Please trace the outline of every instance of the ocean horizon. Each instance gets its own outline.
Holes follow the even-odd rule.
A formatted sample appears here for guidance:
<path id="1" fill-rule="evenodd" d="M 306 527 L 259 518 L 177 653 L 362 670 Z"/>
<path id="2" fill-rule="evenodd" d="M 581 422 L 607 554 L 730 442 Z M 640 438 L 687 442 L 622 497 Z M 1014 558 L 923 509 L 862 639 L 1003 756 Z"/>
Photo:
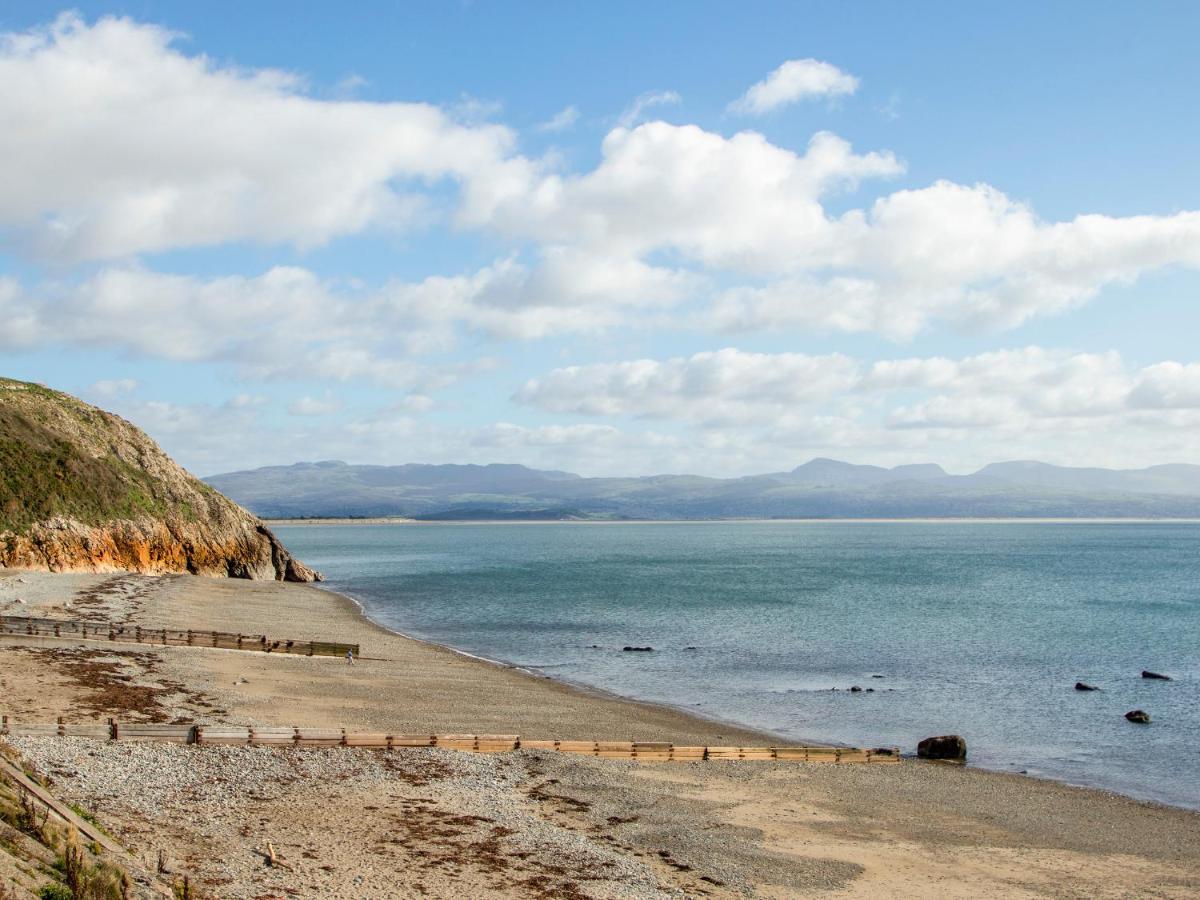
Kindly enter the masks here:
<path id="1" fill-rule="evenodd" d="M 275 530 L 298 555 L 324 572 L 329 588 L 356 599 L 375 622 L 403 633 L 562 680 L 777 734 L 786 739 L 898 747 L 911 754 L 920 738 L 953 732 L 967 738 L 970 765 L 1048 778 L 1183 807 L 1200 808 L 1200 776 L 1180 764 L 1200 738 L 1195 686 L 1200 678 L 1199 524 L 1178 522 L 814 521 L 611 523 L 599 530 L 544 523 L 379 525 L 278 525 Z M 1138 707 L 1152 714 L 1148 727 L 1128 723 L 1123 714 Z M 1142 679 L 1143 669 L 1170 674 L 1171 682 Z M 1074 690 L 1076 680 L 1100 687 L 1095 693 Z"/>

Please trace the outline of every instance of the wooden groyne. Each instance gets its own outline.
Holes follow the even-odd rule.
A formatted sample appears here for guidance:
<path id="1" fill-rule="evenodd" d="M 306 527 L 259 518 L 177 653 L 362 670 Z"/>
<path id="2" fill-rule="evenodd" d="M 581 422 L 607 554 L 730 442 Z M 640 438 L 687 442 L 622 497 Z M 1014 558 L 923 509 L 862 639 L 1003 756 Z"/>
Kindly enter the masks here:
<path id="1" fill-rule="evenodd" d="M 857 763 L 890 764 L 900 763 L 899 748 L 872 749 L 816 746 L 685 746 L 667 742 L 574 740 L 530 740 L 515 734 L 412 734 L 349 731 L 343 728 L 125 723 L 110 720 L 105 723 L 15 723 L 6 716 L 0 721 L 0 735 L 81 737 L 113 741 L 153 741 L 204 746 L 329 747 L 351 747 L 390 750 L 434 747 L 466 752 L 491 753 L 525 750 L 547 751 L 604 758 L 646 761 L 770 760 L 840 764 Z"/>
<path id="2" fill-rule="evenodd" d="M 136 625 L 97 621 L 11 616 L 0 616 L 0 635 L 67 638 L 167 646 L 193 646 L 245 651 L 313 656 L 345 657 L 348 651 L 359 657 L 359 644 L 271 638 L 266 635 L 254 635 L 195 629 L 149 628 Z"/>

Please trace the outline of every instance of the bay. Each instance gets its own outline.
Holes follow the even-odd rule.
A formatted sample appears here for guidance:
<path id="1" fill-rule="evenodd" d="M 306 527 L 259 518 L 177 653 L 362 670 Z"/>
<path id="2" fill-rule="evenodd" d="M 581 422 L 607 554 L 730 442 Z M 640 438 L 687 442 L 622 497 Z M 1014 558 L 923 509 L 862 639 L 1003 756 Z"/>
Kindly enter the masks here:
<path id="1" fill-rule="evenodd" d="M 1200 742 L 1200 525 L 1187 523 L 885 522 L 713 522 L 709 523 L 345 525 L 280 527 L 275 530 L 297 556 L 326 573 L 328 587 L 356 598 L 374 620 L 401 632 L 575 682 L 763 729 L 787 738 L 912 749 L 922 737 L 952 732 L 966 737 L 973 765 L 1037 775 L 1200 809 L 1200 777 L 1190 763 Z M 1137 707 L 1152 714 L 1150 726 L 1131 725 L 1123 714 Z M 1141 679 L 1143 668 L 1171 674 L 1170 682 Z M 1078 679 L 1102 688 L 1089 694 L 1072 689 Z M 653 646 L 651 653 L 623 652 L 626 646 Z"/>

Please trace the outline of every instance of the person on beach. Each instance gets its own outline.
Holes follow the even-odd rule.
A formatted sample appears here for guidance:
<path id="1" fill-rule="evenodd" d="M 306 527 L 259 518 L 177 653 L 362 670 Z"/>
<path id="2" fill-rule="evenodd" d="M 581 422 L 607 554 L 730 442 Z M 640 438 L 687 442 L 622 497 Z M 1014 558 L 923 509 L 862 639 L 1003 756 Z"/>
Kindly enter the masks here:
<path id="1" fill-rule="evenodd" d="M 346 653 L 346 660 L 348 665 L 354 665 L 353 649 L 348 649 Z"/>

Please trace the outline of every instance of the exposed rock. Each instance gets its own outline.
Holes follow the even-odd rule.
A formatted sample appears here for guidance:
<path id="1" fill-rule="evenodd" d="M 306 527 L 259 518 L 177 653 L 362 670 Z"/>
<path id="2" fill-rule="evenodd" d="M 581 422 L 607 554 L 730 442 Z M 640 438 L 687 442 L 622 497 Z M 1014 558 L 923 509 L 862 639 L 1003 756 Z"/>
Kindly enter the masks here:
<path id="1" fill-rule="evenodd" d="M 1074 688 L 1077 691 L 1093 691 L 1100 690 L 1096 687 L 1080 681 L 1076 681 Z"/>
<path id="2" fill-rule="evenodd" d="M 1168 676 L 1147 670 L 1143 670 L 1140 676 L 1144 679 L 1171 681 L 1172 679 Z"/>
<path id="3" fill-rule="evenodd" d="M 1130 711 L 1125 714 L 1125 717 L 1128 721 L 1139 724 L 1149 724 L 1151 720 L 1149 714 L 1142 710 L 1139 709 Z"/>
<path id="4" fill-rule="evenodd" d="M 173 573 L 304 582 L 320 580 L 320 575 L 292 557 L 275 536 L 255 517 L 175 464 L 147 435 L 128 422 L 67 395 L 39 386 L 0 378 L 0 567 L 69 571 L 135 571 L 150 574 Z"/>
<path id="5" fill-rule="evenodd" d="M 855 693 L 861 692 L 864 690 L 860 686 L 856 685 L 850 687 L 850 692 Z"/>
<path id="6" fill-rule="evenodd" d="M 654 648 L 650 646 L 623 646 L 623 652 L 652 652 Z"/>
<path id="7" fill-rule="evenodd" d="M 961 762 L 965 762 L 967 755 L 967 747 L 965 739 L 957 735 L 946 735 L 926 738 L 918 743 L 917 753 L 920 758 Z"/>

